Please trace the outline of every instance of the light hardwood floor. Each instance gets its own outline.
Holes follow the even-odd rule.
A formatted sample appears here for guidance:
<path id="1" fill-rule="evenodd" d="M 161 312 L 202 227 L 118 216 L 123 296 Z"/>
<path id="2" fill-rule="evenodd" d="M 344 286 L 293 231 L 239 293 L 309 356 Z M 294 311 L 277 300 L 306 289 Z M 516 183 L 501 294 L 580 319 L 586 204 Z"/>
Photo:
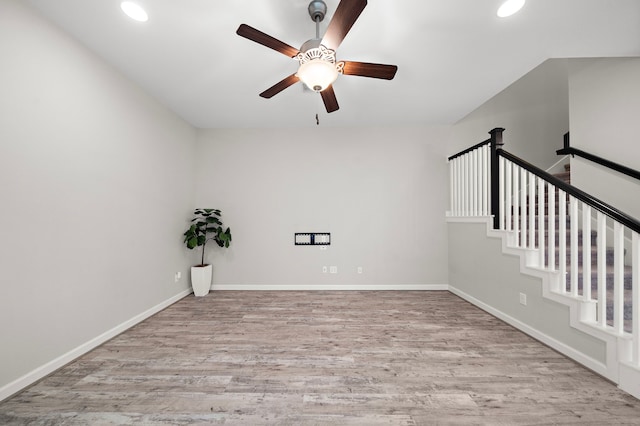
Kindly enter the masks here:
<path id="1" fill-rule="evenodd" d="M 334 425 L 531 424 L 640 424 L 640 401 L 617 389 L 613 384 L 448 292 L 237 292 L 214 292 L 203 298 L 189 296 L 82 357 L 33 386 L 0 404 L 0 424 L 73 425 L 131 424 Z"/>

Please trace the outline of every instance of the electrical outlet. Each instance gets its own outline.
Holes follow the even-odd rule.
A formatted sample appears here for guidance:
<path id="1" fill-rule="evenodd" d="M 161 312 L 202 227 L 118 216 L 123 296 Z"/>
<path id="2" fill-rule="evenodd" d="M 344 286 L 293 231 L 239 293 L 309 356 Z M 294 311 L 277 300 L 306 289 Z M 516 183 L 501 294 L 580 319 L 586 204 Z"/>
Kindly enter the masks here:
<path id="1" fill-rule="evenodd" d="M 327 266 L 323 266 L 322 268 L 322 272 L 325 273 L 329 272 L 328 271 L 328 270 Z"/>
<path id="2" fill-rule="evenodd" d="M 360 265 L 358 268 L 357 266 L 357 272 L 358 274 L 362 274 L 363 273 L 363 269 Z"/>
<path id="3" fill-rule="evenodd" d="M 336 274 L 338 273 L 337 266 L 330 266 L 330 273 L 332 274 Z"/>
<path id="4" fill-rule="evenodd" d="M 519 294 L 519 298 L 520 304 L 527 306 L 527 295 L 523 293 L 521 293 Z"/>
<path id="5" fill-rule="evenodd" d="M 174 275 L 174 282 L 177 283 L 181 280 L 181 272 L 176 272 Z"/>

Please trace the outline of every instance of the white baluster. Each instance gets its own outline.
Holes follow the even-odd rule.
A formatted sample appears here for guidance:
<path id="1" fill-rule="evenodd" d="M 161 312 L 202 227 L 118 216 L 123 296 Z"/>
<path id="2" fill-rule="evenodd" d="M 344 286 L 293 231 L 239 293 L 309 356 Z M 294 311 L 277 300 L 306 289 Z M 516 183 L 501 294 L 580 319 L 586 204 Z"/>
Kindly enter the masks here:
<path id="1" fill-rule="evenodd" d="M 468 154 L 463 155 L 463 165 L 462 169 L 463 173 L 463 216 L 469 216 L 468 199 L 469 199 L 468 178 L 468 169 L 469 167 Z"/>
<path id="2" fill-rule="evenodd" d="M 570 269 L 571 273 L 570 286 L 570 292 L 572 296 L 578 296 L 578 262 L 579 264 L 578 255 L 578 236 L 579 230 L 578 207 L 578 200 L 571 196 L 570 197 L 570 242 Z"/>
<path id="3" fill-rule="evenodd" d="M 528 174 L 529 178 L 528 180 L 529 196 L 528 195 L 529 203 L 529 249 L 535 249 L 535 209 L 536 205 L 535 200 L 535 185 L 536 179 L 534 174 L 530 173 Z"/>
<path id="4" fill-rule="evenodd" d="M 471 151 L 465 155 L 467 161 L 466 170 L 466 177 L 467 197 L 467 201 L 466 216 L 473 216 L 473 155 Z"/>
<path id="5" fill-rule="evenodd" d="M 521 211 L 521 222 L 520 227 L 521 231 L 520 236 L 520 246 L 526 249 L 527 245 L 526 239 L 527 235 L 527 225 L 528 221 L 527 212 L 527 202 L 526 198 L 527 192 L 527 173 L 526 169 L 522 168 L 520 170 L 520 188 L 519 192 Z"/>
<path id="6" fill-rule="evenodd" d="M 583 296 L 585 301 L 591 300 L 591 264 L 592 260 L 591 243 L 591 208 L 588 204 L 583 204 L 582 207 L 583 212 L 582 229 L 583 271 Z"/>
<path id="7" fill-rule="evenodd" d="M 513 210 L 512 199 L 512 163 L 505 160 L 505 219 L 505 230 L 510 231 L 512 230 L 512 214 Z"/>
<path id="8" fill-rule="evenodd" d="M 607 296 L 606 285 L 606 232 L 606 216 L 600 212 L 597 212 L 597 277 L 598 285 L 597 289 L 598 307 L 598 311 L 597 316 L 599 325 L 604 328 L 607 324 L 606 312 Z"/>
<path id="9" fill-rule="evenodd" d="M 490 198 L 489 187 L 488 188 L 490 170 L 489 155 L 489 146 L 485 144 L 482 148 L 483 180 L 482 184 L 483 192 L 483 204 L 482 213 L 484 217 L 489 215 Z"/>
<path id="10" fill-rule="evenodd" d="M 567 240 L 566 236 L 567 232 L 566 228 L 567 216 L 566 193 L 559 189 L 559 206 L 558 204 L 559 212 L 559 274 L 561 285 L 561 289 L 562 293 L 566 293 L 567 270 L 566 266 L 567 260 Z"/>
<path id="11" fill-rule="evenodd" d="M 476 170 L 475 179 L 476 203 L 476 216 L 482 216 L 482 180 L 481 157 L 481 152 L 479 148 L 474 151 L 475 159 L 475 165 Z"/>
<path id="12" fill-rule="evenodd" d="M 458 216 L 463 216 L 463 196 L 464 192 L 463 187 L 463 174 L 464 160 L 462 156 L 457 159 L 457 200 Z"/>
<path id="13" fill-rule="evenodd" d="M 519 199 L 520 186 L 519 181 L 519 166 L 514 164 L 513 177 L 513 226 L 514 236 L 513 240 L 516 247 L 518 246 L 519 238 L 520 225 L 519 220 L 519 210 L 520 206 Z"/>
<path id="14" fill-rule="evenodd" d="M 461 181 L 461 216 L 466 216 L 466 190 L 465 186 L 466 182 L 466 154 L 461 157 L 461 166 L 460 170 L 461 176 L 460 183 Z"/>
<path id="15" fill-rule="evenodd" d="M 615 332 L 622 333 L 624 329 L 624 243 L 624 229 L 623 225 L 614 220 L 614 266 L 613 317 L 613 325 Z"/>
<path id="16" fill-rule="evenodd" d="M 556 216 L 555 201 L 556 187 L 550 183 L 548 186 L 547 214 L 548 244 L 548 256 L 547 254 L 548 269 L 554 272 L 555 268 L 556 249 L 555 242 L 555 220 Z"/>
<path id="17" fill-rule="evenodd" d="M 476 149 L 469 153 L 470 157 L 470 204 L 471 216 L 478 216 L 477 201 L 477 197 L 478 193 L 477 186 L 477 149 Z"/>
<path id="18" fill-rule="evenodd" d="M 544 269 L 545 263 L 545 249 L 544 217 L 545 199 L 545 182 L 542 178 L 538 178 L 538 239 L 539 261 L 540 267 Z"/>
<path id="19" fill-rule="evenodd" d="M 632 359 L 633 363 L 636 367 L 640 367 L 640 284 L 640 235 L 636 232 L 632 232 L 632 316 L 632 329 L 633 335 L 632 346 Z"/>
<path id="20" fill-rule="evenodd" d="M 476 150 L 476 210 L 476 216 L 482 216 L 482 164 L 481 147 Z"/>
<path id="21" fill-rule="evenodd" d="M 505 221 L 505 191 L 506 193 L 505 185 L 506 176 L 505 178 L 506 171 L 505 170 L 506 166 L 505 159 L 500 156 L 499 159 L 499 214 L 500 230 L 506 230 Z"/>
<path id="22" fill-rule="evenodd" d="M 449 207 L 451 215 L 454 215 L 454 192 L 455 184 L 453 176 L 454 176 L 454 160 L 452 160 L 448 162 L 449 173 L 450 201 L 449 199 L 450 207 Z"/>

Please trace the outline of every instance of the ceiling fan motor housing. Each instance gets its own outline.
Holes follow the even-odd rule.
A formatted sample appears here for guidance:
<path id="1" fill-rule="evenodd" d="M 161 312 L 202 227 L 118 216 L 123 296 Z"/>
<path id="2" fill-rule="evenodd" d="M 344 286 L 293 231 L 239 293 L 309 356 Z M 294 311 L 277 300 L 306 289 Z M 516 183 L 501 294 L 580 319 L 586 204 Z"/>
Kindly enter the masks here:
<path id="1" fill-rule="evenodd" d="M 327 7 L 323 0 L 312 0 L 308 7 L 308 11 L 311 18 L 313 22 L 319 22 L 323 21 L 327 11 Z"/>
<path id="2" fill-rule="evenodd" d="M 312 49 L 315 49 L 320 47 L 321 43 L 322 40 L 318 38 L 313 38 L 315 39 L 310 39 L 303 43 L 301 47 L 300 48 L 300 52 L 304 54 L 306 52 Z"/>

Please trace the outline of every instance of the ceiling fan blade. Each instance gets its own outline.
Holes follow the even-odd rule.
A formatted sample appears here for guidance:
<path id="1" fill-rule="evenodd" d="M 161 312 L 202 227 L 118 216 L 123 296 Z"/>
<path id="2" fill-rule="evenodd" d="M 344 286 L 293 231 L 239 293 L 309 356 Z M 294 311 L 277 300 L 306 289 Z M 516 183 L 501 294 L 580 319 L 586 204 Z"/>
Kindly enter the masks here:
<path id="1" fill-rule="evenodd" d="M 320 93 L 326 108 L 327 112 L 330 113 L 335 111 L 339 109 L 339 107 L 335 93 L 331 84 L 326 89 L 321 92 Z"/>
<path id="2" fill-rule="evenodd" d="M 391 65 L 359 62 L 345 61 L 344 62 L 343 74 L 390 80 L 394 78 L 397 70 L 397 66 Z"/>
<path id="3" fill-rule="evenodd" d="M 336 50 L 342 42 L 349 31 L 367 4 L 367 0 L 341 0 L 330 22 L 323 38 L 321 44 L 330 49 Z"/>
<path id="4" fill-rule="evenodd" d="M 299 78 L 294 74 L 292 74 L 274 85 L 258 95 L 264 98 L 270 98 L 292 85 L 298 82 Z"/>
<path id="5" fill-rule="evenodd" d="M 299 50 L 279 40 L 245 24 L 241 24 L 238 28 L 236 32 L 238 35 L 270 48 L 291 58 L 295 57 L 299 52 Z"/>

